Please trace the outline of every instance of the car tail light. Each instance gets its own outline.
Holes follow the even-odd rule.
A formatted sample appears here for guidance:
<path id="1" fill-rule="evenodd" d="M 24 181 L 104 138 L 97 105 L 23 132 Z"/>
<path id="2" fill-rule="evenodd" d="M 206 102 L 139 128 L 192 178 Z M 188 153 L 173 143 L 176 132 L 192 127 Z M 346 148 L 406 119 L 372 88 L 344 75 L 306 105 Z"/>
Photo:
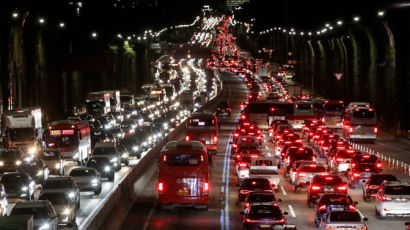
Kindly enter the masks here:
<path id="1" fill-rule="evenodd" d="M 167 160 L 167 156 L 165 154 L 163 157 L 163 161 L 166 162 Z"/>
<path id="2" fill-rule="evenodd" d="M 312 190 L 316 190 L 314 191 L 319 190 L 322 188 L 319 186 L 312 186 L 312 188 L 311 186 Z"/>
<path id="3" fill-rule="evenodd" d="M 389 197 L 385 197 L 387 196 L 380 195 L 379 198 L 380 200 L 385 201 L 390 201 L 393 200 Z"/>
<path id="4" fill-rule="evenodd" d="M 378 128 L 376 126 L 374 129 L 374 133 L 378 133 Z"/>
<path id="5" fill-rule="evenodd" d="M 326 146 L 324 146 L 323 145 L 322 150 L 326 151 L 330 149 Z"/>
<path id="6" fill-rule="evenodd" d="M 234 137 L 239 137 L 239 133 L 234 133 Z"/>
<path id="7" fill-rule="evenodd" d="M 247 163 L 239 163 L 239 167 L 247 167 Z"/>
<path id="8" fill-rule="evenodd" d="M 351 167 L 355 167 L 357 165 L 355 163 L 351 163 Z"/>
<path id="9" fill-rule="evenodd" d="M 216 136 L 215 135 L 213 139 L 215 143 L 216 142 L 218 141 L 218 137 Z"/>
<path id="10" fill-rule="evenodd" d="M 298 143 L 302 143 L 302 139 L 298 139 L 294 142 Z"/>
<path id="11" fill-rule="evenodd" d="M 319 211 L 325 211 L 326 209 L 326 205 L 323 205 L 319 207 Z"/>
<path id="12" fill-rule="evenodd" d="M 347 189 L 347 187 L 345 186 L 339 186 L 336 188 L 340 191 L 346 191 Z"/>
<path id="13" fill-rule="evenodd" d="M 352 133 L 353 132 L 353 128 L 351 127 L 350 126 L 349 132 Z"/>
<path id="14" fill-rule="evenodd" d="M 276 136 L 277 140 L 278 139 L 282 137 L 279 135 Z"/>
<path id="15" fill-rule="evenodd" d="M 253 154 L 252 153 L 251 158 L 258 158 L 259 156 L 255 154 Z"/>
<path id="16" fill-rule="evenodd" d="M 164 184 L 161 182 L 159 182 L 158 185 L 158 192 L 162 193 L 164 190 Z"/>
<path id="17" fill-rule="evenodd" d="M 344 159 L 342 158 L 336 158 L 336 161 L 339 162 L 343 162 Z"/>
<path id="18" fill-rule="evenodd" d="M 55 145 L 55 143 L 49 143 L 48 146 L 50 147 L 54 147 Z"/>
<path id="19" fill-rule="evenodd" d="M 356 177 L 360 177 L 360 173 L 356 173 L 358 172 L 352 174 L 354 175 L 352 176 Z"/>
<path id="20" fill-rule="evenodd" d="M 291 144 L 291 141 L 286 141 L 285 144 Z"/>
<path id="21" fill-rule="evenodd" d="M 304 177 L 308 175 L 305 173 L 298 173 L 299 178 L 300 177 Z"/>
<path id="22" fill-rule="evenodd" d="M 260 134 L 261 134 L 261 130 L 258 130 L 257 133 Z"/>
<path id="23" fill-rule="evenodd" d="M 251 206 L 249 205 L 251 204 L 247 202 L 245 205 L 247 207 Z"/>
<path id="24" fill-rule="evenodd" d="M 210 183 L 206 182 L 204 184 L 204 191 L 206 194 L 209 193 L 209 184 Z"/>
<path id="25" fill-rule="evenodd" d="M 312 158 L 312 161 L 316 162 L 316 157 L 314 155 Z"/>
<path id="26" fill-rule="evenodd" d="M 246 119 L 246 116 L 245 115 L 241 115 L 241 119 L 244 120 Z"/>
<path id="27" fill-rule="evenodd" d="M 353 205 L 349 205 L 349 209 L 353 211 L 356 211 L 356 207 Z"/>
<path id="28" fill-rule="evenodd" d="M 248 122 L 244 122 L 244 126 L 249 126 L 251 124 Z"/>
<path id="29" fill-rule="evenodd" d="M 185 141 L 190 141 L 190 136 L 186 136 L 185 139 Z"/>
<path id="30" fill-rule="evenodd" d="M 382 163 L 377 163 L 376 166 L 378 168 L 382 168 Z"/>
<path id="31" fill-rule="evenodd" d="M 255 220 L 247 218 L 246 217 L 246 222 L 251 223 L 257 223 L 261 222 L 266 223 L 285 223 L 286 221 L 286 219 L 284 218 L 277 220 Z"/>

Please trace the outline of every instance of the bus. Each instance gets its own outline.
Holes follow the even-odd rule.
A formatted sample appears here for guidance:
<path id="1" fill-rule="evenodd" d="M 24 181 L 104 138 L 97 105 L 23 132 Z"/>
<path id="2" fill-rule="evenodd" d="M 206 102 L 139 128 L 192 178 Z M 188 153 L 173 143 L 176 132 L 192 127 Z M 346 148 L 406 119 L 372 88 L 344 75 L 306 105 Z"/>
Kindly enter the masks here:
<path id="1" fill-rule="evenodd" d="M 328 127 L 334 129 L 339 129 L 343 127 L 342 120 L 342 116 L 344 112 L 344 103 L 343 101 L 331 100 L 325 100 L 323 104 L 322 111 L 322 122 Z"/>
<path id="2" fill-rule="evenodd" d="M 290 122 L 288 123 L 293 125 L 293 129 L 302 129 L 303 127 L 304 120 L 310 120 L 319 119 L 319 114 L 315 112 L 315 110 L 311 101 L 300 101 L 298 102 L 294 102 L 293 105 L 294 105 L 293 116 L 289 116 L 287 120 Z"/>
<path id="3" fill-rule="evenodd" d="M 76 161 L 80 163 L 84 163 L 86 159 L 90 156 L 91 152 L 91 148 L 90 127 L 87 121 L 60 120 L 58 121 L 54 121 L 49 123 L 48 129 L 46 129 L 44 134 L 45 138 L 45 143 L 47 148 L 54 148 L 59 149 L 64 159 Z"/>
<path id="4" fill-rule="evenodd" d="M 214 114 L 208 113 L 195 113 L 187 119 L 186 123 L 186 127 L 185 140 L 188 141 L 199 141 L 203 143 L 206 147 L 209 154 L 210 153 L 216 155 L 217 151 L 218 143 L 218 123 L 217 118 Z"/>
<path id="5" fill-rule="evenodd" d="M 360 140 L 374 142 L 376 139 L 378 131 L 376 113 L 373 108 L 365 107 L 357 107 L 354 109 L 346 112 L 343 117 L 343 136 L 348 139 L 353 140 Z"/>
<path id="6" fill-rule="evenodd" d="M 206 148 L 200 141 L 171 141 L 166 144 L 161 151 L 158 161 L 158 180 L 157 184 L 158 196 L 158 205 L 162 208 L 172 208 L 176 206 L 201 208 L 208 209 L 210 188 L 209 177 L 209 165 Z"/>
<path id="7" fill-rule="evenodd" d="M 86 100 L 86 107 L 87 113 L 92 115 L 95 118 L 97 118 L 105 115 L 111 111 L 110 100 L 110 95 L 108 92 L 104 91 L 97 91 L 95 92 L 91 92 L 87 93 Z"/>
<path id="8" fill-rule="evenodd" d="M 258 125 L 261 129 L 268 129 L 271 123 L 275 120 L 286 120 L 290 119 L 293 115 L 293 104 L 286 102 L 280 102 L 268 100 L 262 100 L 256 102 L 250 103 L 245 109 L 245 115 L 247 119 L 252 121 L 256 121 Z"/>

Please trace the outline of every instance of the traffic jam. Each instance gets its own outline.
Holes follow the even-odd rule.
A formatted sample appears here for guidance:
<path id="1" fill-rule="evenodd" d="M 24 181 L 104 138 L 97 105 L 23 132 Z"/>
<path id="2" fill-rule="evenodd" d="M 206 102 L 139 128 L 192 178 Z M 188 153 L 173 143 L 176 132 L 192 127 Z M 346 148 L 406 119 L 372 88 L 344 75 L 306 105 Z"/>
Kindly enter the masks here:
<path id="1" fill-rule="evenodd" d="M 348 102 L 317 97 L 301 90 L 292 80 L 295 71 L 293 66 L 264 63 L 238 47 L 230 30 L 233 21 L 230 16 L 204 19 L 204 29 L 192 38 L 191 43 L 211 48 L 212 54 L 208 59 L 196 58 L 189 51 L 185 57 L 169 57 L 156 63 L 155 83 L 142 85 L 144 96 L 137 97 L 131 92 L 112 90 L 88 92 L 83 105 L 76 108 L 71 116 L 64 120 L 52 121 L 43 126 L 42 108 L 21 108 L 3 113 L 1 125 L 3 148 L 0 153 L 1 191 L 0 214 L 11 216 L 34 214 L 34 229 L 56 229 L 63 225 L 70 227 L 80 225 L 87 217 L 85 206 L 100 206 L 102 200 L 129 171 L 162 140 L 167 140 L 159 152 L 155 188 L 157 208 L 171 212 L 190 207 L 207 212 L 214 209 L 212 202 L 213 196 L 212 172 L 218 165 L 215 161 L 224 149 L 228 155 L 226 175 L 232 174 L 232 178 L 227 177 L 226 187 L 235 187 L 226 197 L 231 200 L 233 192 L 236 214 L 225 213 L 228 218 L 220 218 L 225 224 L 235 214 L 243 229 L 368 229 L 369 219 L 399 222 L 403 230 L 410 214 L 410 184 L 408 178 L 386 167 L 376 155 L 354 148 L 353 142 L 375 142 L 379 131 L 375 108 L 368 102 Z M 228 72 L 246 88 L 246 98 L 238 104 L 225 97 L 212 101 L 228 87 L 218 75 Z M 184 133 L 171 140 L 165 137 L 181 126 Z M 221 142 L 228 126 L 229 132 L 226 150 Z M 363 204 L 371 208 L 364 213 L 360 210 Z M 214 27 L 219 33 L 208 33 Z M 209 101 L 215 109 L 209 111 Z"/>
<path id="2" fill-rule="evenodd" d="M 0 215 L 5 216 L 34 215 L 34 229 L 44 230 L 65 227 L 81 227 L 90 213 L 90 205 L 97 207 L 104 205 L 103 199 L 152 148 L 172 131 L 185 125 L 184 121 L 189 117 L 188 128 L 195 130 L 213 124 L 214 132 L 208 138 L 205 131 L 200 139 L 206 139 L 207 148 L 217 145 L 217 121 L 206 115 L 194 115 L 199 108 L 217 95 L 220 89 L 220 79 L 210 70 L 205 68 L 205 62 L 201 59 L 182 57 L 177 60 L 170 55 L 166 61 L 157 61 L 155 83 L 142 85 L 144 95 L 136 98 L 132 92 L 114 90 L 88 92 L 83 104 L 74 108 L 73 115 L 64 120 L 51 121 L 43 126 L 44 119 L 41 108 L 25 107 L 3 113 L 1 127 L 3 148 L 0 153 L 0 170 L 1 174 L 0 185 L 1 192 Z M 192 146 L 192 150 L 199 151 L 198 155 L 166 155 L 163 161 L 171 166 L 182 165 L 192 166 L 208 161 L 208 156 L 199 154 L 205 151 L 203 145 L 198 142 Z M 197 138 L 194 131 L 182 144 L 178 143 L 172 148 L 169 143 L 164 149 L 177 150 L 192 138 Z M 207 172 L 204 167 L 203 178 L 198 181 L 203 186 L 207 186 Z M 205 193 L 209 187 L 204 187 Z"/>

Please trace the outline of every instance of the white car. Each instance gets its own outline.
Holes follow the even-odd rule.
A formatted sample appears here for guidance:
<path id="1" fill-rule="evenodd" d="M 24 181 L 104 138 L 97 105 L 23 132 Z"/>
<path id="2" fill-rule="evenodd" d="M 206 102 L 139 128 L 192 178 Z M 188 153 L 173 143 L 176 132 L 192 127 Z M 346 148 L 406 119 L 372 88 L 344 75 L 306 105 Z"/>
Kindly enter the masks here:
<path id="1" fill-rule="evenodd" d="M 310 165 L 301 164 L 296 171 L 295 176 L 294 186 L 295 192 L 297 192 L 298 188 L 310 186 L 311 181 L 315 175 L 327 175 L 326 169 L 323 165 L 313 164 L 308 164 Z"/>
<path id="2" fill-rule="evenodd" d="M 365 218 L 362 218 L 360 214 L 356 211 L 329 211 L 326 215 L 325 217 L 319 225 L 319 229 L 321 230 L 334 229 L 367 229 L 365 222 L 369 219 Z"/>
<path id="3" fill-rule="evenodd" d="M 293 185 L 295 181 L 295 177 L 296 173 L 297 170 L 300 165 L 305 165 L 314 164 L 317 162 L 305 160 L 299 160 L 295 161 L 292 165 L 292 166 L 289 170 L 290 181 L 292 185 Z"/>
<path id="4" fill-rule="evenodd" d="M 76 167 L 71 170 L 69 174 L 73 179 L 77 186 L 79 187 L 80 191 L 90 191 L 94 192 L 95 195 L 99 195 L 101 192 L 102 187 L 101 180 L 101 176 L 99 172 L 94 168 L 88 167 L 84 167 L 80 166 L 82 167 Z"/>
<path id="5" fill-rule="evenodd" d="M 273 189 L 274 188 L 276 192 L 277 191 L 279 190 L 280 176 L 278 172 L 278 168 L 276 163 L 273 157 L 259 157 L 251 160 L 251 163 L 249 173 L 249 177 L 252 178 L 264 178 L 268 179 Z"/>
<path id="6" fill-rule="evenodd" d="M 410 216 L 410 182 L 390 181 L 382 184 L 378 194 L 375 198 L 376 204 L 375 203 L 376 211 L 376 215 L 380 218 L 384 218 L 387 216 Z"/>

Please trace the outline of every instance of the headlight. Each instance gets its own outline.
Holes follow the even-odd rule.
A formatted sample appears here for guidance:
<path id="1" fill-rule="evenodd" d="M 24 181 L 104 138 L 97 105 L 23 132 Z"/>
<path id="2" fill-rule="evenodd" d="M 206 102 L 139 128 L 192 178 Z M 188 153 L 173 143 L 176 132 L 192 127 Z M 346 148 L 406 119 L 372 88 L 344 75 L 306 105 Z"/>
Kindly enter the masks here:
<path id="1" fill-rule="evenodd" d="M 199 103 L 195 103 L 194 105 L 195 107 L 199 107 Z"/>
<path id="2" fill-rule="evenodd" d="M 61 165 L 60 163 L 57 163 L 55 166 L 56 169 L 60 169 Z"/>
<path id="3" fill-rule="evenodd" d="M 111 168 L 109 166 L 105 166 L 104 168 L 104 172 L 105 170 L 106 172 L 110 171 Z"/>
<path id="4" fill-rule="evenodd" d="M 119 120 L 123 119 L 123 116 L 117 116 L 117 119 L 121 119 Z"/>
<path id="5" fill-rule="evenodd" d="M 164 128 L 168 128 L 168 123 L 166 122 L 162 124 L 164 125 L 163 126 Z"/>
<path id="6" fill-rule="evenodd" d="M 47 223 L 43 224 L 39 229 L 40 230 L 46 230 L 50 229 L 50 225 Z"/>
<path id="7" fill-rule="evenodd" d="M 119 133 L 118 132 L 117 137 L 121 137 L 122 135 L 123 134 Z"/>
<path id="8" fill-rule="evenodd" d="M 2 161 L 0 161 L 0 166 L 4 166 L 4 162 Z"/>
<path id="9" fill-rule="evenodd" d="M 143 123 L 145 121 L 143 119 L 139 119 L 138 121 L 139 123 Z"/>
<path id="10" fill-rule="evenodd" d="M 111 162 L 115 162 L 119 160 L 117 159 L 119 158 L 115 157 L 111 159 Z"/>
<path id="11" fill-rule="evenodd" d="M 25 192 L 29 189 L 28 188 L 27 186 L 23 186 L 21 190 Z"/>
<path id="12" fill-rule="evenodd" d="M 72 198 L 70 199 L 74 198 L 75 194 L 72 192 L 71 192 L 68 194 L 69 198 Z"/>
<path id="13" fill-rule="evenodd" d="M 93 179 L 92 181 L 91 179 L 91 183 L 96 185 L 97 183 L 98 185 L 98 180 L 97 179 Z"/>
<path id="14" fill-rule="evenodd" d="M 65 215 L 69 215 L 70 213 L 70 209 L 66 208 L 65 208 L 62 214 Z"/>
<path id="15" fill-rule="evenodd" d="M 143 142 L 142 144 L 143 146 L 147 146 L 147 142 Z"/>
<path id="16" fill-rule="evenodd" d="M 39 170 L 36 175 L 39 176 L 43 175 L 44 171 L 43 170 Z"/>
<path id="17" fill-rule="evenodd" d="M 28 154 L 32 154 L 36 153 L 37 150 L 36 147 L 31 147 L 32 148 L 29 148 L 28 152 L 30 153 Z"/>
<path id="18" fill-rule="evenodd" d="M 138 151 L 139 149 L 139 147 L 138 146 L 134 146 L 132 147 L 133 151 Z"/>
<path id="19" fill-rule="evenodd" d="M 19 160 L 18 160 L 14 163 L 18 166 L 21 165 L 22 162 Z"/>
<path id="20" fill-rule="evenodd" d="M 122 158 L 128 158 L 128 154 L 127 153 L 123 153 L 122 156 Z"/>

